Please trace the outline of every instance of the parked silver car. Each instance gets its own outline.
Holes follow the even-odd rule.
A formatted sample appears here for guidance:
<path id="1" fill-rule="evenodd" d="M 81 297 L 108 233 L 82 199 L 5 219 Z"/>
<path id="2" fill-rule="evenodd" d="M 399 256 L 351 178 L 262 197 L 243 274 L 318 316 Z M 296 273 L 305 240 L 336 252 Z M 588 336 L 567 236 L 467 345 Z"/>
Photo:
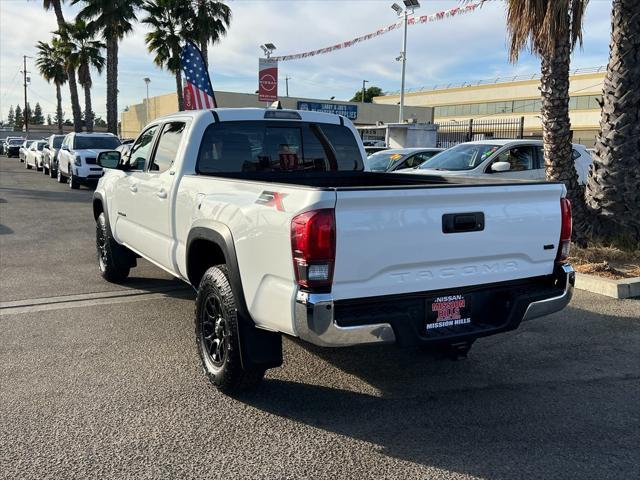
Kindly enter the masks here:
<path id="1" fill-rule="evenodd" d="M 377 172 L 389 172 L 401 169 L 412 168 L 416 168 L 437 154 L 443 151 L 443 148 L 405 148 L 401 149 L 389 149 L 369 155 L 365 162 L 365 166 L 367 170 Z"/>

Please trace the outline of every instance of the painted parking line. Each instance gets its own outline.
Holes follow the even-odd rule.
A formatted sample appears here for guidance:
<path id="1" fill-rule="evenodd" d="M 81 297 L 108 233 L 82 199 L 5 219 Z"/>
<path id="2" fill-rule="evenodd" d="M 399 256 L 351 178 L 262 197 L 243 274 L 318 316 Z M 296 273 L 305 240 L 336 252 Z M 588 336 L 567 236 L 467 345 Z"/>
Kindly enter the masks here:
<path id="1" fill-rule="evenodd" d="M 37 298 L 6 302 L 0 302 L 0 316 L 19 314 L 61 309 L 130 302 L 178 296 L 188 298 L 192 288 L 186 285 L 173 285 L 164 287 L 157 287 L 146 289 L 128 289 L 124 290 L 83 294 L 75 294 L 62 296 Z"/>

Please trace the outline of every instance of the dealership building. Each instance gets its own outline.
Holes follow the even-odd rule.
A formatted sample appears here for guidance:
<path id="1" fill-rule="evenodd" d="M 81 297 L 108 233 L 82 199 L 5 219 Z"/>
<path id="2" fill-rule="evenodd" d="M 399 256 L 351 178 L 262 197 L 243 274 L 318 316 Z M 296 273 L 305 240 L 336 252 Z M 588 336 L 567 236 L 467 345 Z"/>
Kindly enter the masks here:
<path id="1" fill-rule="evenodd" d="M 395 104 L 347 102 L 335 100 L 299 98 L 293 97 L 281 97 L 280 101 L 283 107 L 289 109 L 312 110 L 340 114 L 348 118 L 356 125 L 362 126 L 393 123 L 398 121 L 399 106 Z M 142 103 L 128 106 L 121 115 L 120 136 L 127 138 L 136 137 L 145 124 L 160 116 L 173 113 L 178 110 L 177 93 L 172 93 L 149 98 L 148 104 L 145 98 Z M 258 95 L 252 94 L 217 91 L 216 100 L 219 106 L 232 108 L 243 107 L 256 107 L 263 108 L 269 104 L 258 101 Z M 434 109 L 428 106 L 417 106 L 405 108 L 407 118 L 418 124 L 433 123 Z"/>
<path id="2" fill-rule="evenodd" d="M 538 75 L 530 75 L 507 78 L 500 78 L 460 84 L 443 84 L 421 89 L 407 91 L 405 95 L 405 104 L 411 106 L 427 106 L 434 107 L 434 122 L 440 124 L 447 123 L 449 128 L 457 122 L 467 126 L 469 119 L 477 120 L 523 119 L 523 136 L 529 138 L 542 138 L 542 129 L 540 113 L 541 105 L 539 86 L 540 82 Z M 569 110 L 574 143 L 581 143 L 589 147 L 593 146 L 600 122 L 600 107 L 597 101 L 601 98 L 606 67 L 576 70 L 570 77 L 570 93 Z M 400 97 L 399 92 L 374 98 L 376 104 L 396 105 Z"/>

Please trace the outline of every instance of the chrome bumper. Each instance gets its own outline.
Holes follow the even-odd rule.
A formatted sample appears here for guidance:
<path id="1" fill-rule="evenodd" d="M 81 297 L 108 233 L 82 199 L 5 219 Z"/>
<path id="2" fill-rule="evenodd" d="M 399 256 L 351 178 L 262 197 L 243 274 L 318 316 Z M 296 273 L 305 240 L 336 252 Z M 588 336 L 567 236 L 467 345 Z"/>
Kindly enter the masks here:
<path id="1" fill-rule="evenodd" d="M 311 294 L 306 292 L 298 291 L 296 295 L 296 302 L 294 315 L 297 335 L 302 339 L 316 345 L 326 347 L 336 347 L 367 344 L 384 343 L 395 343 L 395 336 L 390 324 L 379 324 L 344 327 L 338 326 L 334 319 L 334 310 L 333 299 L 330 294 Z"/>
<path id="2" fill-rule="evenodd" d="M 570 264 L 564 264 L 559 267 L 557 275 L 559 284 L 564 286 L 564 291 L 561 295 L 531 303 L 528 307 L 523 317 L 522 321 L 526 321 L 547 315 L 561 310 L 567 306 L 572 297 L 575 281 L 575 273 Z"/>
<path id="3" fill-rule="evenodd" d="M 335 306 L 331 294 L 316 294 L 297 291 L 294 315 L 296 334 L 302 339 L 310 343 L 324 347 L 337 347 L 368 344 L 395 343 L 397 339 L 390 323 L 382 323 L 344 327 L 337 324 L 334 317 Z M 565 289 L 561 295 L 530 303 L 521 321 L 526 321 L 556 312 L 563 309 L 571 300 L 575 279 L 574 269 L 569 265 L 565 264 L 557 268 L 555 275 L 558 286 L 562 285 Z"/>

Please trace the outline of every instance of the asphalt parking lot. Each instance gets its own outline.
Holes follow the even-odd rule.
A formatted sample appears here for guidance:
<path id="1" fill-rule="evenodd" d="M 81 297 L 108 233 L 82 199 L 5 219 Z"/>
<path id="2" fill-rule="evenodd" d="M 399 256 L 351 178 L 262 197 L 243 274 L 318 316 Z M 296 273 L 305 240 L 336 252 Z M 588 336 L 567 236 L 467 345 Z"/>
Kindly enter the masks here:
<path id="1" fill-rule="evenodd" d="M 617 300 L 577 291 L 568 310 L 525 324 L 517 331 L 478 341 L 467 360 L 454 361 L 438 359 L 417 351 L 388 348 L 322 350 L 285 339 L 285 366 L 270 372 L 260 389 L 233 400 L 218 393 L 201 372 L 193 336 L 193 292 L 144 260 L 124 286 L 105 283 L 97 273 L 90 189 L 73 190 L 25 167 L 17 159 L 0 159 L 0 478 L 246 478 L 553 479 L 638 479 L 640 466 L 640 300 Z"/>

